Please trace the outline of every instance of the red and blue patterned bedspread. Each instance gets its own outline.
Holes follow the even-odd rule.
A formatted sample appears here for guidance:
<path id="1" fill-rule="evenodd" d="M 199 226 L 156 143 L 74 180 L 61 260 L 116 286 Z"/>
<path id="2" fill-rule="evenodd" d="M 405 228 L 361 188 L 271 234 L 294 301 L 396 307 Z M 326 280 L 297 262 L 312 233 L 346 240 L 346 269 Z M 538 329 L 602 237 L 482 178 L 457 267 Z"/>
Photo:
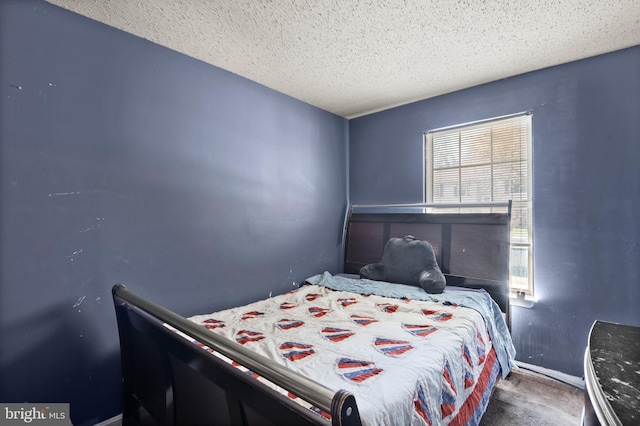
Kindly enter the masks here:
<path id="1" fill-rule="evenodd" d="M 476 424 L 486 406 L 487 397 L 499 367 L 486 321 L 478 311 L 446 300 L 437 302 L 341 291 L 318 285 L 305 285 L 297 290 L 240 307 L 189 319 L 332 389 L 346 389 L 355 395 L 363 425 L 403 425 Z M 498 328 L 492 323 L 491 330 Z"/>

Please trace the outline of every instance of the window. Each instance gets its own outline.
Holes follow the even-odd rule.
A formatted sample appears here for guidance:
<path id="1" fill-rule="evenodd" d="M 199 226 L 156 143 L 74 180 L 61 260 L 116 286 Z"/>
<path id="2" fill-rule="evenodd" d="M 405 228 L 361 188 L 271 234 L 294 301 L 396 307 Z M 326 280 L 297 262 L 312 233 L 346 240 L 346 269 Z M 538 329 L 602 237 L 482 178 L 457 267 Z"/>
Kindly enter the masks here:
<path id="1" fill-rule="evenodd" d="M 425 145 L 425 157 L 426 201 L 430 204 L 481 204 L 512 201 L 511 270 L 511 292 L 522 292 L 533 297 L 533 262 L 531 153 L 532 149 L 531 114 L 519 114 L 475 123 L 431 131 L 426 134 Z"/>

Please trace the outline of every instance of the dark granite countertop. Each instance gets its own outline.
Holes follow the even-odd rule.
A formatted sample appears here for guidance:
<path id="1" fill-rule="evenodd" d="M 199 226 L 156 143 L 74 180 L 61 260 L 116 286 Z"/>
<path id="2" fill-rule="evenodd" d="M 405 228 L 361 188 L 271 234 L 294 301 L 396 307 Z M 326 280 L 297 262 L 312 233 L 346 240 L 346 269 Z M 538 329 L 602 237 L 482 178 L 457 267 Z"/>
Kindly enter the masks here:
<path id="1" fill-rule="evenodd" d="M 589 339 L 589 347 L 592 365 L 601 389 L 615 414 L 623 425 L 640 425 L 640 327 L 617 324 L 600 321 L 596 321 L 592 328 Z"/>

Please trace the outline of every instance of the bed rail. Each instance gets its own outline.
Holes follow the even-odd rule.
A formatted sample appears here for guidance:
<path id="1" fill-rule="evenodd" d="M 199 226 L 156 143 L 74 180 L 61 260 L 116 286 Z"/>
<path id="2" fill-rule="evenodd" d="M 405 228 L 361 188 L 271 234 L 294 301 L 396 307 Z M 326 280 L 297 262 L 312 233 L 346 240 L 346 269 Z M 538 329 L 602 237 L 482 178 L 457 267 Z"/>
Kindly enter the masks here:
<path id="1" fill-rule="evenodd" d="M 449 209 L 460 210 L 469 210 L 477 212 L 480 212 L 487 208 L 491 209 L 492 212 L 493 209 L 504 210 L 506 213 L 511 214 L 512 204 L 512 200 L 504 202 L 467 203 L 408 203 L 386 204 L 352 204 L 350 207 L 355 214 L 357 209 L 365 211 L 375 209 L 393 210 L 394 209 L 422 209 L 425 214 L 430 210 L 438 212 Z"/>
<path id="2" fill-rule="evenodd" d="M 264 424 L 266 420 L 276 424 L 330 424 L 327 420 L 242 372 L 216 356 L 200 348 L 166 326 L 170 326 L 231 359 L 331 415 L 331 425 L 361 425 L 358 409 L 354 396 L 343 389 L 336 392 L 202 327 L 171 311 L 154 303 L 118 284 L 113 287 L 112 292 L 117 316 L 121 347 L 124 401 L 123 412 L 123 424 L 186 424 L 184 413 L 189 413 L 194 420 L 204 420 L 198 415 L 207 416 L 218 424 Z M 224 414 L 213 408 L 214 400 L 225 399 L 228 413 Z M 213 398 L 203 398 L 202 404 L 197 404 L 197 398 L 208 395 Z M 236 381 L 236 385 L 230 385 L 229 381 Z M 224 385 L 216 386 L 216 381 Z"/>

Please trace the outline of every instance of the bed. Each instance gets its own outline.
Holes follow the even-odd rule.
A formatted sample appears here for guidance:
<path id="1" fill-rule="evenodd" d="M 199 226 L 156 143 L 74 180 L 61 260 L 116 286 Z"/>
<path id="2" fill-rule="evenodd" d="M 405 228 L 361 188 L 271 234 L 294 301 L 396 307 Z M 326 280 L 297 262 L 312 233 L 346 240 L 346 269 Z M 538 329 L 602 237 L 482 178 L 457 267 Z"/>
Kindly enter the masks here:
<path id="1" fill-rule="evenodd" d="M 344 268 L 341 274 L 319 273 L 291 292 L 232 309 L 185 318 L 134 293 L 121 284 L 112 288 L 120 336 L 123 382 L 123 424 L 232 424 L 255 425 L 279 424 L 348 425 L 405 424 L 478 424 L 496 381 L 509 374 L 515 354 L 509 334 L 510 320 L 508 283 L 510 207 L 503 213 L 350 213 L 346 219 Z M 415 286 L 362 279 L 357 275 L 362 267 L 380 260 L 387 240 L 408 235 L 430 242 L 448 285 L 442 294 L 430 294 Z"/>

